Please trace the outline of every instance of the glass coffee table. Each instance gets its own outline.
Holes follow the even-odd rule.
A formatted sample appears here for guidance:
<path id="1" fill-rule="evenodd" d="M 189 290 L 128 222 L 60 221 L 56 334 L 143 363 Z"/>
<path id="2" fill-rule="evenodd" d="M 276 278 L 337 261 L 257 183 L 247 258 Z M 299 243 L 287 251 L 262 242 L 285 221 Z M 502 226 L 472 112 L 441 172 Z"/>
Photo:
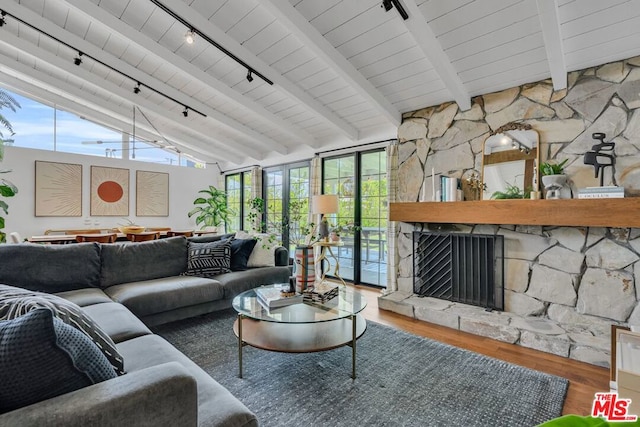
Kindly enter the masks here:
<path id="1" fill-rule="evenodd" d="M 346 286 L 339 286 L 339 294 L 323 304 L 312 302 L 305 302 L 267 310 L 257 299 L 255 290 L 246 291 L 236 296 L 231 304 L 238 313 L 238 317 L 233 327 L 234 332 L 238 339 L 239 377 L 243 376 L 243 347 L 246 345 L 265 350 L 290 353 L 305 353 L 329 350 L 347 345 L 352 348 L 352 378 L 356 378 L 356 340 L 362 336 L 366 329 L 366 321 L 360 313 L 366 306 L 366 299 L 362 294 Z M 288 284 L 267 286 L 270 287 L 284 287 L 288 288 Z"/>

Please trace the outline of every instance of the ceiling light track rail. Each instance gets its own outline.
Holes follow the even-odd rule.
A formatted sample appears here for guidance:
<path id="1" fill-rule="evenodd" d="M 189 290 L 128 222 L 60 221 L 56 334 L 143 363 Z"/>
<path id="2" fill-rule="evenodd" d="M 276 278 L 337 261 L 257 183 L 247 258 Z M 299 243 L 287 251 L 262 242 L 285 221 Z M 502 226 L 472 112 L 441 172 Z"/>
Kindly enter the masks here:
<path id="1" fill-rule="evenodd" d="M 148 85 L 143 83 L 129 75 L 98 59 L 85 52 L 78 49 L 66 42 L 25 21 L 18 17 L 10 13 L 0 9 L 0 15 L 2 18 L 2 22 L 4 25 L 4 17 L 8 16 L 20 23 L 30 28 L 67 47 L 72 50 L 77 51 L 78 55 L 74 59 L 74 64 L 78 66 L 82 65 L 82 56 L 86 57 L 92 60 L 130 80 L 136 85 L 132 91 L 137 95 L 141 90 L 141 88 L 146 88 L 183 107 L 184 107 L 183 116 L 188 117 L 184 112 L 190 110 L 204 117 L 208 117 L 205 114 L 174 98 Z"/>
<path id="2" fill-rule="evenodd" d="M 200 37 L 216 48 L 230 58 L 247 69 L 247 79 L 250 83 L 253 79 L 252 74 L 258 77 L 268 84 L 273 86 L 273 82 L 262 74 L 257 71 L 241 59 L 222 46 L 188 22 L 171 9 L 158 0 L 149 0 L 155 5 L 176 20 L 186 27 L 187 31 L 191 36 L 196 35 Z"/>

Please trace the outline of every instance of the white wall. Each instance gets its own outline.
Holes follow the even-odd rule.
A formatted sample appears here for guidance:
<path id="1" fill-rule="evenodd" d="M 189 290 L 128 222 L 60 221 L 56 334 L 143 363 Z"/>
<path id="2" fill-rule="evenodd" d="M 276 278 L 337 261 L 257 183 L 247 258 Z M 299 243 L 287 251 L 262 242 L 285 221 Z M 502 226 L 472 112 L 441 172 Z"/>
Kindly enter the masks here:
<path id="1" fill-rule="evenodd" d="M 196 229 L 194 218 L 188 218 L 187 213 L 192 207 L 198 191 L 212 185 L 218 187 L 220 175 L 216 168 L 198 169 L 117 159 L 14 147 L 5 147 L 5 157 L 0 169 L 12 169 L 11 173 L 0 176 L 14 183 L 18 188 L 18 194 L 11 198 L 4 199 L 9 205 L 9 214 L 5 216 L 6 221 L 4 230 L 7 234 L 16 230 L 23 238 L 33 235 L 42 235 L 46 229 L 71 228 L 112 228 L 125 221 L 120 217 L 90 216 L 90 166 L 103 166 L 130 169 L 129 214 L 128 218 L 140 225 L 149 226 L 168 226 L 174 229 Z M 35 217 L 35 160 L 82 164 L 82 217 Z M 135 182 L 136 170 L 140 170 L 169 173 L 169 217 L 135 217 L 136 186 Z"/>

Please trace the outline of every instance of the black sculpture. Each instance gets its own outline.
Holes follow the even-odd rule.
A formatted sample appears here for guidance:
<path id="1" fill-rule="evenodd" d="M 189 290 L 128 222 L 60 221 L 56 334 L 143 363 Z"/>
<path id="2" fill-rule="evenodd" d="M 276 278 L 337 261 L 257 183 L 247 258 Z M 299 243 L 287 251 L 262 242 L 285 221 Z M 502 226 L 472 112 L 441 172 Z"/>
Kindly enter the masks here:
<path id="1" fill-rule="evenodd" d="M 592 146 L 592 150 L 585 153 L 583 162 L 584 164 L 593 165 L 595 169 L 595 179 L 600 175 L 600 186 L 604 186 L 604 168 L 608 166 L 614 167 L 615 161 L 614 152 L 615 142 L 604 142 L 605 134 L 603 133 L 593 133 L 592 138 L 600 141 L 600 143 Z M 612 154 L 603 153 L 607 152 Z"/>

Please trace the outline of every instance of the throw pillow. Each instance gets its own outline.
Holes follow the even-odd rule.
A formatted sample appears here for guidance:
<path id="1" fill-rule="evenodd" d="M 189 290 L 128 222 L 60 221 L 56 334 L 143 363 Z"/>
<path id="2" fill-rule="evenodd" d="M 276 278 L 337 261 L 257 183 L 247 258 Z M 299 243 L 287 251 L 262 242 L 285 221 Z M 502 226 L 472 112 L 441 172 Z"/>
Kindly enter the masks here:
<path id="1" fill-rule="evenodd" d="M 265 233 L 260 233 L 250 234 L 243 231 L 238 231 L 236 234 L 236 239 L 247 239 L 252 238 L 256 240 L 257 242 L 247 262 L 247 267 L 253 268 L 254 267 L 262 267 L 275 266 L 275 251 L 278 246 L 277 242 L 271 242 L 272 235 Z"/>
<path id="2" fill-rule="evenodd" d="M 231 265 L 231 239 L 224 240 L 206 243 L 197 243 L 189 242 L 189 248 L 186 275 L 205 277 L 231 272 L 230 263 Z"/>
<path id="3" fill-rule="evenodd" d="M 110 337 L 88 316 L 84 313 L 80 307 L 72 302 L 54 295 L 14 287 L 0 284 L 0 320 L 10 320 L 24 315 L 35 309 L 48 308 L 53 312 L 55 316 L 67 324 L 77 329 L 89 337 L 108 359 L 116 373 L 120 375 L 125 373 L 123 359 Z"/>
<path id="4" fill-rule="evenodd" d="M 232 271 L 243 271 L 247 269 L 248 260 L 258 240 L 252 239 L 235 239 L 231 241 L 231 263 L 230 267 Z"/>
<path id="5" fill-rule="evenodd" d="M 0 414 L 116 377 L 115 373 L 108 360 L 86 335 L 55 317 L 50 309 L 40 308 L 31 311 L 25 315 L 12 320 L 0 321 Z"/>

